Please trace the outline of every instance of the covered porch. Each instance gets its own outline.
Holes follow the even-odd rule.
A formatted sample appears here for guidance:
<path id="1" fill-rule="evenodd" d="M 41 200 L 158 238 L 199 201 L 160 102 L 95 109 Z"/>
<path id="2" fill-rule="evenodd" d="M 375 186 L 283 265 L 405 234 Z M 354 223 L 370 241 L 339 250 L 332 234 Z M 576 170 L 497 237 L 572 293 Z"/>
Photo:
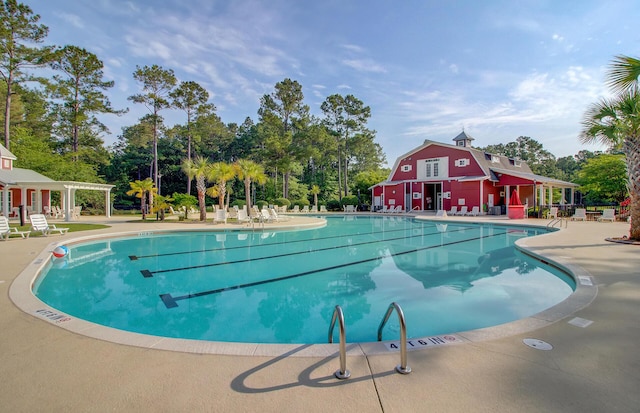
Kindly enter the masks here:
<path id="1" fill-rule="evenodd" d="M 9 175 L 20 175 L 21 170 L 14 169 L 10 171 L 4 170 L 0 177 L 0 211 L 4 216 L 19 218 L 22 222 L 26 222 L 30 213 L 43 213 L 51 216 L 53 207 L 51 197 L 52 192 L 60 192 L 60 207 L 62 218 L 68 222 L 78 219 L 78 214 L 73 214 L 76 210 L 76 190 L 82 190 L 103 191 L 105 199 L 105 214 L 108 219 L 111 215 L 111 202 L 110 193 L 114 185 L 67 181 L 54 181 L 44 176 L 31 171 L 30 177 L 39 179 L 33 180 L 22 180 L 15 176 L 16 179 L 10 179 Z M 11 172 L 18 172 L 18 174 L 11 174 Z"/>

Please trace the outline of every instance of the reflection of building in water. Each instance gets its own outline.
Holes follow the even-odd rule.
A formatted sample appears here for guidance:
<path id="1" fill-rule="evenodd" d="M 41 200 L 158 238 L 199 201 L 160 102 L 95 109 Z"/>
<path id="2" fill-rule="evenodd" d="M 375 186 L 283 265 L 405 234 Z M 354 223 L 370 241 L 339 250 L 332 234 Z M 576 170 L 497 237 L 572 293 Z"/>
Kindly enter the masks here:
<path id="1" fill-rule="evenodd" d="M 422 284 L 425 289 L 443 286 L 464 292 L 473 286 L 473 282 L 483 278 L 496 276 L 506 269 L 513 268 L 518 268 L 525 264 L 517 255 L 514 247 L 499 248 L 480 255 L 476 252 L 445 248 L 426 249 L 410 254 L 394 254 L 401 251 L 398 245 L 389 245 L 396 267 Z"/>
<path id="2" fill-rule="evenodd" d="M 81 250 L 74 250 L 70 249 L 68 255 L 64 259 L 64 268 L 73 268 L 99 259 L 105 257 L 112 255 L 115 253 L 111 248 L 111 241 L 107 241 L 102 249 L 96 251 L 90 252 L 84 252 Z"/>

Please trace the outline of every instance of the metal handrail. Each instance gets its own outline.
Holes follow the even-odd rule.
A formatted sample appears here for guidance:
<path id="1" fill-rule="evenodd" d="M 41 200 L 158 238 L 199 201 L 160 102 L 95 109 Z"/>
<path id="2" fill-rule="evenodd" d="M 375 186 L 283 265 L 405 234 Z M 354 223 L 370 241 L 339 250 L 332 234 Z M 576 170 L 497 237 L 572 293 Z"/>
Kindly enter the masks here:
<path id="1" fill-rule="evenodd" d="M 346 367 L 346 336 L 344 318 L 343 312 L 340 306 L 336 304 L 333 314 L 331 323 L 329 329 L 328 338 L 328 342 L 333 344 L 333 331 L 337 319 L 339 321 L 340 335 L 340 344 L 339 348 L 340 352 L 340 369 L 333 374 L 339 379 L 348 379 L 351 374 Z"/>
<path id="2" fill-rule="evenodd" d="M 560 224 L 560 228 L 562 228 L 563 221 L 565 223 L 565 227 L 568 228 L 568 220 L 562 217 L 556 217 L 547 224 L 547 228 L 554 227 L 555 227 L 555 225 L 559 223 Z"/>
<path id="3" fill-rule="evenodd" d="M 378 341 L 382 341 L 382 331 L 392 312 L 395 309 L 398 315 L 400 327 L 400 345 L 401 363 L 395 368 L 398 373 L 404 374 L 408 374 L 411 372 L 411 368 L 407 364 L 407 353 L 406 324 L 404 314 L 400 306 L 395 302 L 391 302 L 383 319 L 379 326 L 377 335 Z"/>

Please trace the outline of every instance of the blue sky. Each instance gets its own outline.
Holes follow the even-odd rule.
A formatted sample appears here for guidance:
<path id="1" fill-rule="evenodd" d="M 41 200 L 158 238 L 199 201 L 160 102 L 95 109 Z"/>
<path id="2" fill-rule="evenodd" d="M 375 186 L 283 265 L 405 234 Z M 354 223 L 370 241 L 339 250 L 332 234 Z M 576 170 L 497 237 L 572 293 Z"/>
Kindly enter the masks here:
<path id="1" fill-rule="evenodd" d="M 207 89 L 224 123 L 240 123 L 248 116 L 257 121 L 260 96 L 272 92 L 275 84 L 288 77 L 302 84 L 305 100 L 314 114 L 321 115 L 320 105 L 330 94 L 353 94 L 371 108 L 370 128 L 374 129 L 389 163 L 428 139 L 449 143 L 464 128 L 478 146 L 511 142 L 519 136 L 530 136 L 558 157 L 573 155 L 582 149 L 599 150 L 600 146 L 582 146 L 578 140 L 580 122 L 587 106 L 609 93 L 603 85 L 605 71 L 614 54 L 640 56 L 640 33 L 637 29 L 640 5 L 636 0 L 516 1 L 384 1 L 204 0 L 145 0 L 25 1 L 49 28 L 48 44 L 70 44 L 86 48 L 104 61 L 106 78 L 116 83 L 108 93 L 114 108 L 130 107 L 128 115 L 101 118 L 113 134 L 104 137 L 107 144 L 114 143 L 123 126 L 132 125 L 147 112 L 144 106 L 127 101 L 127 97 L 141 91 L 132 74 L 137 66 L 157 64 L 174 70 L 179 80 L 194 80 Z M 186 122 L 183 112 L 163 110 L 166 125 Z"/>

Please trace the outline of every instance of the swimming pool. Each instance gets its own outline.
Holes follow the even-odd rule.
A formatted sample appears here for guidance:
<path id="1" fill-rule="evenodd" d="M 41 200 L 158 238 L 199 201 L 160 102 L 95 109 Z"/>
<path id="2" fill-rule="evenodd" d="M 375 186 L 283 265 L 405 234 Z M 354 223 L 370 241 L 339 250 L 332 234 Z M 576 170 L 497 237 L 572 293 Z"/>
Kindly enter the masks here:
<path id="1" fill-rule="evenodd" d="M 575 287 L 573 279 L 560 271 L 518 252 L 513 246 L 515 239 L 547 232 L 543 229 L 464 223 L 438 223 L 395 217 L 340 216 L 328 218 L 325 228 L 300 231 L 142 233 L 135 237 L 102 240 L 69 246 L 70 252 L 66 259 L 52 260 L 34 283 L 33 292 L 45 303 L 72 316 L 119 329 L 158 336 L 217 341 L 261 343 L 327 343 L 327 331 L 335 305 L 343 307 L 349 342 L 375 341 L 378 323 L 393 300 L 404 309 L 409 337 L 420 337 L 464 331 L 505 323 L 535 314 L 560 302 L 570 295 Z M 391 318 L 383 339 L 397 339 L 397 321 Z"/>

